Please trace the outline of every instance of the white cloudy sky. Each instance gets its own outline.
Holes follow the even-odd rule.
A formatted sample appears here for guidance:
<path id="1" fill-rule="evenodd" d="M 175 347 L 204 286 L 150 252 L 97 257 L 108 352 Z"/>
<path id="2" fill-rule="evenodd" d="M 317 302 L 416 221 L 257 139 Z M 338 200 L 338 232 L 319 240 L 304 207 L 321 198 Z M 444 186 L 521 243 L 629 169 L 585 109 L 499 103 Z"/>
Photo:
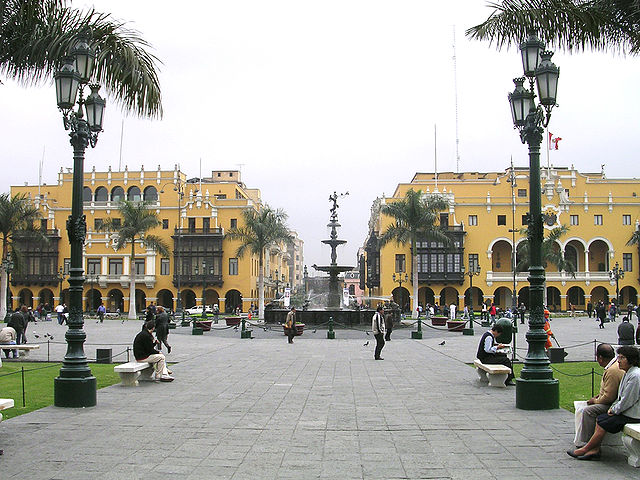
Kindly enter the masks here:
<path id="1" fill-rule="evenodd" d="M 457 41 L 457 59 L 460 171 L 505 170 L 512 155 L 516 166 L 527 165 L 527 151 L 512 128 L 506 95 L 513 89 L 512 78 L 522 74 L 517 50 L 498 51 L 486 43 L 471 42 L 463 30 L 484 20 L 490 12 L 483 0 L 436 2 L 424 0 L 246 0 L 206 1 L 97 0 L 72 2 L 77 7 L 88 5 L 131 23 L 153 46 L 155 54 L 162 60 L 161 77 L 165 114 L 162 120 L 143 120 L 123 115 L 117 105 L 109 103 L 98 147 L 88 151 L 84 170 L 118 168 L 121 124 L 124 117 L 123 164 L 132 169 L 172 168 L 176 162 L 190 176 L 198 176 L 200 158 L 204 174 L 214 169 L 241 169 L 245 184 L 261 189 L 264 202 L 288 211 L 290 225 L 305 240 L 305 264 L 328 262 L 328 248 L 319 243 L 326 235 L 330 192 L 351 192 L 340 205 L 341 236 L 349 242 L 339 254 L 339 263 L 355 265 L 355 252 L 366 236 L 370 205 L 377 195 L 391 194 L 399 182 L 409 181 L 416 171 L 434 171 L 434 127 L 437 123 L 438 171 L 456 171 L 453 31 Z M 603 163 L 608 177 L 637 176 L 637 161 L 640 61 L 613 54 L 569 54 L 558 51 L 553 59 L 561 69 L 559 95 L 549 130 L 563 137 L 560 151 L 553 154 L 552 163 L 563 166 L 575 165 L 580 171 L 599 171 Z M 53 84 L 25 88 L 5 79 L 0 88 L 3 175 L 0 179 L 0 192 L 23 182 L 38 183 L 38 162 L 45 151 L 45 182 L 54 182 L 60 166 L 72 166 L 71 150 L 56 106 Z"/>

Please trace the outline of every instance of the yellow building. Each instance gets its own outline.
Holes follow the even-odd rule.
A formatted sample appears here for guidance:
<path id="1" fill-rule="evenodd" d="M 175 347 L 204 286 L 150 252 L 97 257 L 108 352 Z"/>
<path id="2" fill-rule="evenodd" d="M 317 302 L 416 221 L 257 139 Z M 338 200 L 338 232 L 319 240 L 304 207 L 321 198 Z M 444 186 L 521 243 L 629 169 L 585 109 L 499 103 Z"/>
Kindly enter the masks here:
<path id="1" fill-rule="evenodd" d="M 151 301 L 175 310 L 179 285 L 183 307 L 187 308 L 202 304 L 203 290 L 206 305 L 218 304 L 222 312 L 230 312 L 240 306 L 244 312 L 253 304 L 257 306 L 258 257 L 249 254 L 237 259 L 238 242 L 224 239 L 225 230 L 243 224 L 242 211 L 247 208 L 261 209 L 262 203 L 259 190 L 246 187 L 240 178 L 240 172 L 231 170 L 213 171 L 210 178 L 190 179 L 176 167 L 172 170 L 161 170 L 160 166 L 155 171 L 114 171 L 98 172 L 94 169 L 84 175 L 83 204 L 87 227 L 84 251 L 85 286 L 84 303 L 86 310 L 94 310 L 103 302 L 108 310 L 126 312 L 129 306 L 130 247 L 115 251 L 116 234 L 100 231 L 100 226 L 107 217 L 119 218 L 118 204 L 121 200 L 146 201 L 161 221 L 161 226 L 150 233 L 160 236 L 171 247 L 171 258 L 163 258 L 157 253 L 136 244 L 135 266 L 136 278 L 136 309 L 141 312 Z M 35 307 L 40 303 L 53 306 L 61 300 L 68 305 L 68 273 L 70 261 L 70 249 L 65 225 L 71 209 L 72 173 L 60 170 L 56 184 L 36 186 L 13 186 L 10 195 L 26 194 L 42 214 L 41 228 L 50 241 L 42 242 L 17 235 L 16 241 L 24 255 L 24 269 L 12 273 L 10 286 L 12 307 L 22 304 Z M 265 257 L 265 299 L 274 298 L 275 282 L 270 281 L 277 269 L 285 279 L 289 276 L 287 251 L 285 247 L 273 249 Z"/>
<path id="2" fill-rule="evenodd" d="M 381 248 L 378 239 L 393 220 L 380 213 L 380 206 L 403 197 L 409 189 L 420 190 L 426 195 L 441 194 L 449 201 L 449 210 L 440 214 L 440 225 L 445 227 L 452 243 L 448 248 L 439 243 L 422 241 L 417 244 L 419 289 L 418 300 L 420 304 L 457 305 L 459 309 L 470 302 L 470 282 L 473 282 L 473 307 L 476 311 L 483 302 L 493 302 L 504 309 L 512 306 L 514 240 L 516 245 L 525 238 L 519 231 L 527 226 L 527 214 L 529 207 L 529 168 L 508 168 L 505 172 L 417 173 L 410 183 L 399 183 L 392 198 L 380 198 L 373 204 L 362 268 L 366 273 L 365 285 L 370 295 L 391 297 L 402 306 L 418 307 L 411 297 L 412 285 L 410 246 L 392 242 Z M 556 247 L 575 267 L 575 277 L 551 264 L 546 265 L 546 301 L 551 309 L 565 310 L 572 304 L 583 311 L 589 302 L 616 300 L 616 281 L 610 272 L 617 263 L 626 274 L 619 282 L 620 304 L 637 303 L 639 255 L 638 245 L 626 245 L 638 227 L 640 215 L 640 182 L 635 178 L 609 179 L 602 173 L 580 173 L 575 168 L 553 168 L 541 170 L 541 181 L 545 236 L 555 228 L 565 224 L 570 230 L 558 240 Z M 517 301 L 528 305 L 528 290 L 527 271 L 515 274 Z M 479 276 L 466 275 L 474 265 L 481 267 Z M 515 182 L 510 181 L 513 172 Z"/>

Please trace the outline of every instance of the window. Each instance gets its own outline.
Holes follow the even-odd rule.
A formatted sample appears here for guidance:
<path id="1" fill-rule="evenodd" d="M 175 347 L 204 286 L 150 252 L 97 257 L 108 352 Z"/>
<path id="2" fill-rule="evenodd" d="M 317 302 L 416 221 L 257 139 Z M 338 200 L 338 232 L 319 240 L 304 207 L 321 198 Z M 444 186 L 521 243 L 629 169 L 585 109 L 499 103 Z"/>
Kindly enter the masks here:
<path id="1" fill-rule="evenodd" d="M 225 199 L 227 198 L 226 194 L 217 194 L 213 196 L 217 199 Z"/>
<path id="2" fill-rule="evenodd" d="M 101 259 L 99 258 L 88 258 L 87 261 L 87 274 L 90 275 L 97 275 L 101 273 Z"/>
<path id="3" fill-rule="evenodd" d="M 169 227 L 169 220 L 167 219 L 162 219 L 162 229 L 168 229 Z"/>
<path id="4" fill-rule="evenodd" d="M 528 214 L 523 214 L 521 218 L 521 225 L 524 226 L 528 226 L 529 218 Z"/>
<path id="5" fill-rule="evenodd" d="M 349 295 L 351 296 L 355 296 L 355 285 L 351 284 L 350 286 L 349 284 Z"/>
<path id="6" fill-rule="evenodd" d="M 122 223 L 121 218 L 113 218 L 112 221 L 112 226 L 114 229 L 118 229 L 120 228 Z"/>
<path id="7" fill-rule="evenodd" d="M 69 275 L 70 271 L 70 262 L 71 262 L 70 258 L 65 258 L 63 261 L 63 269 L 64 275 Z"/>
<path id="8" fill-rule="evenodd" d="M 203 218 L 203 232 L 205 233 L 209 232 L 210 228 L 210 218 Z"/>
<path id="9" fill-rule="evenodd" d="M 138 275 L 144 275 L 145 273 L 145 259 L 135 259 L 135 274 Z"/>
<path id="10" fill-rule="evenodd" d="M 128 200 L 133 202 L 137 202 L 141 201 L 142 197 L 140 189 L 136 186 L 131 186 L 133 187 L 130 187 L 127 193 L 127 198 Z"/>
<path id="11" fill-rule="evenodd" d="M 189 232 L 195 232 L 196 224 L 196 219 L 194 218 L 188 218 L 188 226 Z"/>
<path id="12" fill-rule="evenodd" d="M 506 215 L 498 215 L 497 218 L 497 224 L 500 225 L 506 225 Z"/>
<path id="13" fill-rule="evenodd" d="M 109 194 L 106 188 L 102 186 L 101 186 L 97 188 L 96 189 L 94 194 L 95 198 L 95 202 L 106 202 L 108 199 Z"/>
<path id="14" fill-rule="evenodd" d="M 622 224 L 625 225 L 631 225 L 631 215 L 624 214 L 622 217 Z"/>
<path id="15" fill-rule="evenodd" d="M 406 270 L 405 254 L 396 254 L 395 257 L 395 272 L 400 273 L 404 273 Z"/>
<path id="16" fill-rule="evenodd" d="M 110 260 L 109 258 L 108 268 L 108 272 L 109 276 L 122 275 L 123 271 L 123 260 L 120 258 L 111 258 Z"/>
<path id="17" fill-rule="evenodd" d="M 229 261 L 229 275 L 238 275 L 238 258 L 230 258 Z"/>
<path id="18" fill-rule="evenodd" d="M 102 228 L 103 224 L 103 219 L 101 218 L 94 218 L 94 229 L 95 231 L 99 231 Z"/>
<path id="19" fill-rule="evenodd" d="M 629 272 L 633 271 L 632 266 L 632 254 L 630 253 L 623 253 L 623 256 L 622 267 L 624 271 Z"/>
<path id="20" fill-rule="evenodd" d="M 570 225 L 575 226 L 579 225 L 579 216 L 577 215 L 570 215 Z"/>
<path id="21" fill-rule="evenodd" d="M 517 196 L 520 197 L 527 197 L 527 190 L 525 189 L 518 189 L 517 192 Z"/>
<path id="22" fill-rule="evenodd" d="M 601 215 L 594 215 L 594 225 L 603 225 L 603 216 Z"/>
<path id="23" fill-rule="evenodd" d="M 161 269 L 160 274 L 163 275 L 170 275 L 170 262 L 168 258 L 161 258 Z"/>
<path id="24" fill-rule="evenodd" d="M 46 232 L 47 228 L 48 219 L 41 219 L 40 222 L 40 228 L 42 232 Z"/>
<path id="25" fill-rule="evenodd" d="M 478 271 L 479 265 L 479 254 L 469 254 L 469 270 L 474 272 Z"/>
<path id="26" fill-rule="evenodd" d="M 92 197 L 92 192 L 90 188 L 85 186 L 84 188 L 83 186 L 83 202 L 91 202 L 93 198 Z"/>
<path id="27" fill-rule="evenodd" d="M 449 217 L 448 213 L 440 213 L 440 227 L 444 228 L 448 228 L 449 224 Z"/>
<path id="28" fill-rule="evenodd" d="M 236 218 L 232 218 L 231 220 L 230 218 L 230 228 L 237 228 L 237 220 Z"/>

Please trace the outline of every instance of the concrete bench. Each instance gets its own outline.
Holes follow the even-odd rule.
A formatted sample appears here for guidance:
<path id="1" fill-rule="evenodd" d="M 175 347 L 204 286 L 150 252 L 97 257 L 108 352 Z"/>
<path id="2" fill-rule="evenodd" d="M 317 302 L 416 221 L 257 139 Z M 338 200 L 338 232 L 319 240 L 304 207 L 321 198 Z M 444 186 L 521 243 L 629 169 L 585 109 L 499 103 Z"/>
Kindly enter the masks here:
<path id="1" fill-rule="evenodd" d="M 483 364 L 479 359 L 475 359 L 474 362 L 479 379 L 483 383 L 488 383 L 491 387 L 505 388 L 505 382 L 511 370 L 511 369 L 503 365 Z"/>
<path id="2" fill-rule="evenodd" d="M 29 351 L 34 350 L 36 350 L 40 348 L 40 344 L 28 344 L 12 345 L 0 344 L 0 349 L 3 350 L 19 350 L 26 355 Z"/>
<path id="3" fill-rule="evenodd" d="M 626 424 L 623 430 L 622 441 L 629 453 L 628 460 L 628 464 L 636 468 L 640 467 L 640 424 Z"/>
<path id="4" fill-rule="evenodd" d="M 0 399 L 0 411 L 10 408 L 14 407 L 14 400 L 12 399 Z M 0 412 L 0 421 L 2 421 L 2 415 Z"/>
<path id="5" fill-rule="evenodd" d="M 123 386 L 137 386 L 139 381 L 153 381 L 153 375 L 154 371 L 153 367 L 150 363 L 144 362 L 131 361 L 127 363 L 115 366 L 114 371 L 119 374 Z"/>

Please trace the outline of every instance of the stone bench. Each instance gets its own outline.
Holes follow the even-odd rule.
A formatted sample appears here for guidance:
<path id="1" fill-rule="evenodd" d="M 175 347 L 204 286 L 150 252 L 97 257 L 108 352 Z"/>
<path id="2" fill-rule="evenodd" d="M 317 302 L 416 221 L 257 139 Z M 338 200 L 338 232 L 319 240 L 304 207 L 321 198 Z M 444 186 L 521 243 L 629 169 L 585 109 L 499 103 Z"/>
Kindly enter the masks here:
<path id="1" fill-rule="evenodd" d="M 40 344 L 22 344 L 18 345 L 0 344 L 0 349 L 3 350 L 18 350 L 22 351 L 25 355 L 30 351 L 32 350 L 36 350 L 40 348 Z"/>
<path id="2" fill-rule="evenodd" d="M 511 372 L 511 369 L 503 365 L 483 364 L 479 359 L 475 359 L 474 362 L 479 379 L 483 383 L 488 383 L 491 387 L 505 388 L 505 382 L 508 376 Z"/>
<path id="3" fill-rule="evenodd" d="M 623 430 L 622 441 L 629 453 L 628 460 L 628 464 L 636 468 L 640 467 L 640 424 L 626 424 Z"/>
<path id="4" fill-rule="evenodd" d="M 0 411 L 10 408 L 14 407 L 14 400 L 12 399 L 0 399 Z M 2 415 L 0 412 L 0 421 L 2 421 Z"/>
<path id="5" fill-rule="evenodd" d="M 121 379 L 122 386 L 137 386 L 139 381 L 153 381 L 153 375 L 154 371 L 153 367 L 150 363 L 144 362 L 131 361 L 127 363 L 118 365 L 114 367 L 114 372 L 118 373 Z"/>

